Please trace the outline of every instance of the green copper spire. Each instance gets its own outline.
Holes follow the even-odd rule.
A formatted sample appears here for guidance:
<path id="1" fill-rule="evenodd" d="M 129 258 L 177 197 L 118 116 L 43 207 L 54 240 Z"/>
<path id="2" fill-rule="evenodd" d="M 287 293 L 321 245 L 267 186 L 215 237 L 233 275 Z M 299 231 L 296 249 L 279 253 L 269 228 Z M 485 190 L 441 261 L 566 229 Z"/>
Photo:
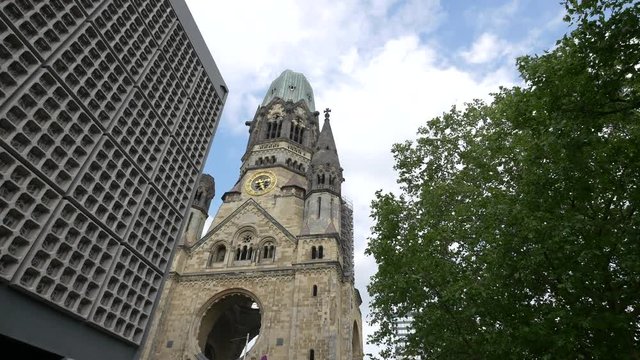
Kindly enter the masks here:
<path id="1" fill-rule="evenodd" d="M 313 94 L 313 90 L 310 84 L 303 74 L 291 71 L 292 70 L 285 70 L 281 75 L 272 82 L 262 103 L 263 106 L 267 104 L 274 98 L 280 98 L 284 100 L 290 100 L 294 102 L 301 100 L 305 101 L 311 112 L 315 112 L 315 107 Z"/>

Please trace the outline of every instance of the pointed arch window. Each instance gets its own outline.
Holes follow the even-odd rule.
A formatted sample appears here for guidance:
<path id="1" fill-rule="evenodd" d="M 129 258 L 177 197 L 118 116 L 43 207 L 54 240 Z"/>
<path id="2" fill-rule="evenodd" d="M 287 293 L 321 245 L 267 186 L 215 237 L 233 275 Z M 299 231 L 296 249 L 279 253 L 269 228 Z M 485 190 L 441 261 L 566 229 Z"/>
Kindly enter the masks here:
<path id="1" fill-rule="evenodd" d="M 303 142 L 304 135 L 305 129 L 302 125 L 302 121 L 301 119 L 297 119 L 297 120 L 293 122 L 290 128 L 290 131 L 289 138 L 295 142 L 302 144 Z"/>
<path id="2" fill-rule="evenodd" d="M 276 115 L 276 117 L 267 121 L 267 124 L 266 139 L 271 139 L 276 138 L 281 136 L 282 123 L 282 119 L 280 115 Z"/>
<path id="3" fill-rule="evenodd" d="M 320 184 L 324 184 L 325 182 L 325 175 L 323 172 L 322 174 L 318 174 L 317 177 L 317 183 Z"/>

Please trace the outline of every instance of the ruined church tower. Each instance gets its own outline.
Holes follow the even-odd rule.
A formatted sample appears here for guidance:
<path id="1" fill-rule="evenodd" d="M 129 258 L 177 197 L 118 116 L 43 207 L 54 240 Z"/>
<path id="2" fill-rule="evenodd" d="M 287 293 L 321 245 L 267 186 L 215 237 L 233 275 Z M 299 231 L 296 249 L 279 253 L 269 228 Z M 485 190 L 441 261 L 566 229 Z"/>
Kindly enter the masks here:
<path id="1" fill-rule="evenodd" d="M 203 177 L 201 197 L 192 211 L 192 223 L 187 228 L 173 262 L 143 354 L 142 359 L 236 360 L 242 357 L 246 342 L 250 344 L 246 359 L 309 360 L 362 360 L 362 322 L 360 310 L 361 298 L 354 286 L 352 208 L 341 194 L 341 185 L 344 180 L 327 110 L 321 120 L 315 108 L 313 90 L 304 75 L 286 69 L 270 86 L 252 121 L 247 122 L 250 134 L 237 183 L 222 196 L 223 202 L 205 236 L 198 237 L 202 222 L 202 204 L 208 204 L 213 194 L 213 179 Z"/>

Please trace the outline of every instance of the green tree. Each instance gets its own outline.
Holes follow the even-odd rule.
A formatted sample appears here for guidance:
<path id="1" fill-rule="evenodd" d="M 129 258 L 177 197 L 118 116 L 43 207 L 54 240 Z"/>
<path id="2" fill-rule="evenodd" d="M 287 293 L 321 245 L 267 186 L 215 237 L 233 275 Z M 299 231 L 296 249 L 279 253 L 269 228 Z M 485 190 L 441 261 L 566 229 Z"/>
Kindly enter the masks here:
<path id="1" fill-rule="evenodd" d="M 406 352 L 423 358 L 460 359 L 640 359 L 640 110 L 640 4 L 632 0 L 566 0 L 567 20 L 576 29 L 558 41 L 554 49 L 542 55 L 520 57 L 517 62 L 525 86 L 499 90 L 489 105 L 478 100 L 433 119 L 418 131 L 418 139 L 394 145 L 393 150 L 402 194 L 378 192 L 371 208 L 375 222 L 367 253 L 374 256 L 379 267 L 368 288 L 372 298 L 372 322 L 380 327 L 370 340 L 385 347 L 383 357 L 391 351 L 393 318 L 413 314 L 413 332 Z"/>

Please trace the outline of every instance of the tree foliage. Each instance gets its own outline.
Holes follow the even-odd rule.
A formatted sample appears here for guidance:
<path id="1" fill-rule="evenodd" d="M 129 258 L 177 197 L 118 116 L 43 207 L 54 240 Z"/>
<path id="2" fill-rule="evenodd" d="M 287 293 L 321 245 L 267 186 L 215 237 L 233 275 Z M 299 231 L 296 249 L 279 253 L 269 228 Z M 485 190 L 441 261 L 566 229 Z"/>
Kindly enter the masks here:
<path id="1" fill-rule="evenodd" d="M 566 0 L 567 20 L 576 29 L 558 41 L 554 49 L 542 55 L 520 57 L 517 62 L 525 86 L 500 90 L 489 105 L 478 100 L 433 119 L 418 131 L 418 139 L 393 146 L 402 194 L 378 192 L 371 208 L 375 222 L 367 253 L 374 256 L 379 267 L 368 288 L 372 296 L 372 321 L 380 327 L 370 341 L 387 346 L 384 356 L 392 349 L 392 319 L 410 314 L 414 318 L 406 352 L 423 358 L 458 359 L 640 359 L 640 102 L 640 4 L 631 0 Z"/>

